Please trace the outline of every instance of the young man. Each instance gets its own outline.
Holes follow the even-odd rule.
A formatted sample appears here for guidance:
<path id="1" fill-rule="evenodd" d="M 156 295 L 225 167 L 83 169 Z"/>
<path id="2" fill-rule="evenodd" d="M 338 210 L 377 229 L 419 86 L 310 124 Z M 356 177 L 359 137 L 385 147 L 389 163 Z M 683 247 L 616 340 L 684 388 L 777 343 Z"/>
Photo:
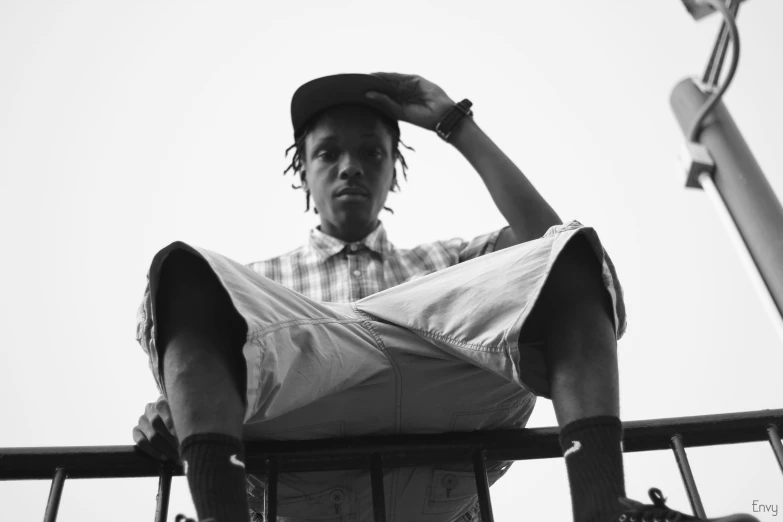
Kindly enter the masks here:
<path id="1" fill-rule="evenodd" d="M 695 520 L 666 508 L 659 490 L 651 490 L 652 506 L 625 499 L 616 348 L 627 326 L 621 288 L 614 268 L 595 231 L 575 221 L 565 224 L 520 171 L 474 122 L 466 99 L 457 106 L 437 85 L 417 76 L 379 73 L 322 77 L 300 87 L 292 98 L 292 117 L 296 149 L 292 166 L 321 220 L 303 247 L 282 256 L 244 266 L 211 251 L 177 242 L 161 250 L 153 260 L 139 318 L 138 340 L 150 357 L 152 371 L 165 398 L 150 406 L 133 433 L 137 444 L 150 454 L 177 457 L 177 442 L 199 519 L 221 522 L 248 521 L 248 509 L 262 511 L 263 481 L 245 475 L 243 440 L 304 439 L 375 434 L 436 433 L 525 426 L 538 395 L 552 399 L 559 423 L 575 522 L 642 520 Z M 435 131 L 465 156 L 481 177 L 509 226 L 466 242 L 458 239 L 428 243 L 410 250 L 398 249 L 389 241 L 378 216 L 396 182 L 396 160 L 403 165 L 398 120 Z M 468 522 L 479 518 L 470 463 L 460 465 L 386 470 L 384 480 L 388 521 Z M 301 519 L 373 519 L 368 472 L 280 474 L 279 516 Z M 511 463 L 503 462 L 488 469 L 490 484 L 502 476 Z M 720 521 L 747 522 L 756 518 L 737 514 Z"/>

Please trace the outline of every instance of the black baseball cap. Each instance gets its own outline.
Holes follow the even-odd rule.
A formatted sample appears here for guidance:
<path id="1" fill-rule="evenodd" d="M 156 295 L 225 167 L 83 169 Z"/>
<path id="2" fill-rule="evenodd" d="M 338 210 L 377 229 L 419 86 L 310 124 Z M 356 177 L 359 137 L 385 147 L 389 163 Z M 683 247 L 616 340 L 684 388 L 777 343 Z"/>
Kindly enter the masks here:
<path id="1" fill-rule="evenodd" d="M 291 104 L 291 115 L 295 141 L 299 139 L 308 120 L 319 112 L 334 106 L 348 104 L 356 104 L 365 106 L 375 109 L 389 118 L 397 125 L 397 118 L 392 114 L 381 104 L 364 96 L 369 91 L 377 91 L 395 97 L 392 84 L 380 78 L 367 74 L 338 74 L 315 79 L 304 84 L 295 91 Z"/>

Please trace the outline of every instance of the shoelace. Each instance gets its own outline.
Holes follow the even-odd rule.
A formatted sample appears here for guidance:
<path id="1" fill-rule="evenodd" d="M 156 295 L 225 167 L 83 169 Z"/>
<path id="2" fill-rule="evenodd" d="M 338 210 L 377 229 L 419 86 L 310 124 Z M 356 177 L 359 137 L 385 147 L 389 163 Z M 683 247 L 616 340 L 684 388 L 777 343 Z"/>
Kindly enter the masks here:
<path id="1" fill-rule="evenodd" d="M 643 505 L 637 502 L 630 503 L 634 501 L 624 502 L 621 500 L 628 510 L 617 518 L 617 522 L 683 522 L 694 519 L 677 511 L 672 510 L 665 505 L 666 498 L 664 498 L 662 492 L 656 488 L 650 488 L 648 494 L 653 503 L 652 505 Z"/>

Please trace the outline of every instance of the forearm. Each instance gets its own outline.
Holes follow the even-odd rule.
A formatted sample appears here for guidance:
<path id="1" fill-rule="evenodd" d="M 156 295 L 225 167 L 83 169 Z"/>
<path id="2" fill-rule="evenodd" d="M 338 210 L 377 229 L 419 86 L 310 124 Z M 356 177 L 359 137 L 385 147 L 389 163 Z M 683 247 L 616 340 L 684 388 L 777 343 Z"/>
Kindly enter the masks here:
<path id="1" fill-rule="evenodd" d="M 507 221 L 519 243 L 525 242 L 541 237 L 549 227 L 563 223 L 558 215 L 540 194 L 526 177 L 495 143 L 482 131 L 472 118 L 465 118 L 456 128 L 450 141 L 454 146 L 470 163 L 481 177 L 498 209 Z"/>

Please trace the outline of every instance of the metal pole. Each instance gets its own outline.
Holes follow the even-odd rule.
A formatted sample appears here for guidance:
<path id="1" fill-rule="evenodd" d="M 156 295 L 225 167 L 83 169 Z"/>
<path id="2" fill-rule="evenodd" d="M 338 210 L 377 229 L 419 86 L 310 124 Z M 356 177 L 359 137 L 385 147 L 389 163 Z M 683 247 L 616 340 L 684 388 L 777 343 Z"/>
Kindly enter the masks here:
<path id="1" fill-rule="evenodd" d="M 476 485 L 480 508 L 481 522 L 494 522 L 494 517 L 492 507 L 485 461 L 486 455 L 486 450 L 481 447 L 476 447 L 472 456 Z"/>
<path id="2" fill-rule="evenodd" d="M 778 427 L 774 424 L 769 426 L 768 431 L 769 438 L 770 444 L 775 455 L 779 465 L 783 472 L 783 445 L 781 442 L 781 438 L 778 432 Z"/>
<path id="3" fill-rule="evenodd" d="M 371 483 L 374 518 L 374 522 L 386 522 L 386 506 L 384 493 L 383 474 L 383 461 L 382 454 L 375 454 L 371 455 Z"/>
<path id="4" fill-rule="evenodd" d="M 773 300 L 777 317 L 783 317 L 783 208 L 777 198 L 724 104 L 721 99 L 704 120 L 699 140 L 709 151 L 715 163 L 713 182 L 734 222 L 768 292 Z M 695 115 L 709 96 L 691 79 L 684 79 L 674 89 L 671 96 L 671 105 L 683 133 L 687 133 Z"/>
<path id="5" fill-rule="evenodd" d="M 156 499 L 156 507 L 155 522 L 166 522 L 167 518 L 170 496 L 170 491 L 172 479 L 172 471 L 170 467 L 165 465 L 161 465 L 160 470 L 159 487 Z"/>
<path id="6" fill-rule="evenodd" d="M 269 456 L 267 460 L 267 472 L 266 476 L 267 480 L 267 487 L 265 490 L 265 507 L 264 520 L 267 521 L 277 522 L 278 500 L 278 462 L 276 457 Z"/>
<path id="7" fill-rule="evenodd" d="M 685 451 L 681 435 L 677 434 L 671 438 L 671 443 L 682 478 L 686 488 L 690 503 L 695 515 L 702 519 L 706 519 L 706 515 L 704 509 Z"/>
<path id="8" fill-rule="evenodd" d="M 60 502 L 66 476 L 66 469 L 58 467 L 53 478 L 48 501 L 44 517 L 44 522 L 55 522 L 57 517 Z"/>
<path id="9" fill-rule="evenodd" d="M 697 178 L 699 184 L 712 202 L 719 217 L 722 222 L 737 253 L 761 301 L 764 308 L 773 324 L 782 343 L 783 343 L 783 317 L 778 312 L 775 304 L 748 250 L 740 233 L 716 187 L 711 174 L 703 172 Z"/>

